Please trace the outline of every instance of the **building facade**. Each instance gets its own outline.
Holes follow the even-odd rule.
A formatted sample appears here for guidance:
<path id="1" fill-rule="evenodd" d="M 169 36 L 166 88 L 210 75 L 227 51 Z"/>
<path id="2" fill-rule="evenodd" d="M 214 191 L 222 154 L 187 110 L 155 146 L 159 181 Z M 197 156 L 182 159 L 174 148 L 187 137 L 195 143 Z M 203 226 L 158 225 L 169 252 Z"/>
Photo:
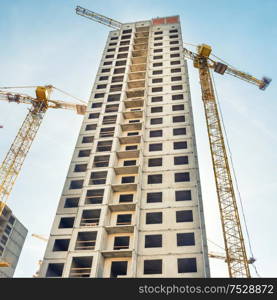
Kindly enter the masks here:
<path id="1" fill-rule="evenodd" d="M 124 24 L 120 30 L 110 31 L 92 91 L 87 111 L 80 132 L 51 231 L 50 237 L 40 272 L 40 277 L 169 277 L 210 277 L 206 237 L 192 112 L 187 67 L 183 54 L 181 27 L 178 16 L 174 16 L 133 23 Z"/>
<path id="2" fill-rule="evenodd" d="M 0 267 L 0 278 L 9 278 L 13 277 L 24 243 L 27 235 L 28 231 L 14 215 L 8 206 L 5 206 L 4 210 L 0 216 L 0 261 L 6 262 L 11 265 L 8 267 Z"/>

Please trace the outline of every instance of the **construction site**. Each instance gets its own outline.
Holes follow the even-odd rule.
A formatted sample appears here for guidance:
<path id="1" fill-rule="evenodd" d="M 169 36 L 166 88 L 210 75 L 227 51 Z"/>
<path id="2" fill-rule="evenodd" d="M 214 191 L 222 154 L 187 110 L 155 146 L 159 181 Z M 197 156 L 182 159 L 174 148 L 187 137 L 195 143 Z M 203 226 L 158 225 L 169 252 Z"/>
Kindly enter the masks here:
<path id="1" fill-rule="evenodd" d="M 276 277 L 274 226 L 276 175 L 274 171 L 276 164 L 275 146 L 277 142 L 274 126 L 276 109 L 273 96 L 275 92 L 273 67 L 265 65 L 267 60 L 258 50 L 253 54 L 243 28 L 237 37 L 226 34 L 232 25 L 225 24 L 222 28 L 213 22 L 206 27 L 195 29 L 197 21 L 190 19 L 180 2 L 176 0 L 176 6 L 162 5 L 156 13 L 153 6 L 129 7 L 122 14 L 114 1 L 109 1 L 112 8 L 102 8 L 100 3 L 93 4 L 88 1 L 81 1 L 62 10 L 64 4 L 60 4 L 62 25 L 46 47 L 40 43 L 41 35 L 59 24 L 59 17 L 47 25 L 48 18 L 55 11 L 53 3 L 46 7 L 41 22 L 45 24 L 41 31 L 32 26 L 30 34 L 34 31 L 35 50 L 31 50 L 32 38 L 14 34 L 6 53 L 4 69 L 16 71 L 0 78 L 0 135 L 1 141 L 0 160 L 0 278 L 24 277 L 47 278 L 197 278 L 223 277 L 234 278 Z M 20 56 L 12 63 L 8 58 L 17 43 L 23 45 L 18 74 L 15 65 Z M 17 16 L 17 8 L 10 6 L 11 20 Z M 261 36 L 255 46 L 266 43 L 267 35 Z M 138 13 L 132 16 L 129 12 L 137 9 Z M 249 14 L 258 14 L 258 7 Z M 233 14 L 238 7 L 230 7 Z M 32 8 L 36 13 L 39 5 Z"/>

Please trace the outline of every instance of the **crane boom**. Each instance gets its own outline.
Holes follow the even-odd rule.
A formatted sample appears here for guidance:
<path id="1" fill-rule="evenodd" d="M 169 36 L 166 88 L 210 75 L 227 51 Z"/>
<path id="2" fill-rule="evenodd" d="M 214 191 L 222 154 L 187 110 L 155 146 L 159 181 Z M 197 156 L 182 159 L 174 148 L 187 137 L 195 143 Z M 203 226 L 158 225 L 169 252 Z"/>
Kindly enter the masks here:
<path id="1" fill-rule="evenodd" d="M 119 22 L 107 17 L 89 10 L 79 6 L 77 6 L 76 9 L 76 13 L 84 17 L 88 18 L 105 25 L 115 29 L 119 29 L 122 27 L 122 23 Z"/>
<path id="2" fill-rule="evenodd" d="M 86 110 L 86 106 L 73 103 L 68 103 L 63 101 L 53 100 L 49 99 L 51 91 L 53 87 L 49 85 L 50 86 L 39 86 L 36 90 L 36 98 L 33 98 L 27 95 L 23 95 L 14 93 L 0 91 L 0 100 L 19 103 L 31 104 L 31 107 L 6 156 L 0 167 L 0 216 L 2 213 L 6 202 L 11 192 L 17 177 L 19 174 L 23 164 L 42 121 L 45 114 L 48 108 L 53 108 L 57 109 L 59 108 L 75 110 L 76 113 L 84 115 Z"/>

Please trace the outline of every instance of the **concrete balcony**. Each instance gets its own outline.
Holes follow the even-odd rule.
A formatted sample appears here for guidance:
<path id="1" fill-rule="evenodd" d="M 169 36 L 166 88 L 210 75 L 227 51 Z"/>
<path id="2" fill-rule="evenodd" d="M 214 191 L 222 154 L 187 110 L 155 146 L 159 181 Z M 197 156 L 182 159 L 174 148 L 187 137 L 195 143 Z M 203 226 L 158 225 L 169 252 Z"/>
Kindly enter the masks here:
<path id="1" fill-rule="evenodd" d="M 137 189 L 137 183 L 127 183 L 123 184 L 112 184 L 112 188 L 114 192 L 123 192 L 136 191 Z"/>
<path id="2" fill-rule="evenodd" d="M 113 212 L 124 211 L 135 211 L 136 205 L 136 203 L 131 202 L 129 203 L 122 203 L 110 204 L 108 205 L 109 209 Z"/>
<path id="3" fill-rule="evenodd" d="M 123 112 L 123 115 L 125 119 L 133 119 L 142 118 L 143 116 L 143 111 L 127 111 Z"/>
<path id="4" fill-rule="evenodd" d="M 134 40 L 134 44 L 143 44 L 148 43 L 148 37 L 144 37 L 142 38 L 135 38 Z"/>
<path id="5" fill-rule="evenodd" d="M 133 233 L 134 231 L 134 225 L 130 224 L 128 225 L 119 225 L 109 226 L 105 226 L 105 228 L 107 232 L 107 233 L 111 234 L 116 233 Z"/>
<path id="6" fill-rule="evenodd" d="M 133 58 L 138 57 L 145 57 L 147 56 L 147 52 L 149 51 L 146 50 L 136 50 L 132 51 L 132 56 Z"/>
<path id="7" fill-rule="evenodd" d="M 126 94 L 127 98 L 135 98 L 144 97 L 145 90 L 140 88 L 140 89 L 126 91 Z"/>
<path id="8" fill-rule="evenodd" d="M 117 157 L 121 159 L 122 158 L 138 158 L 139 156 L 139 150 L 127 150 L 125 151 L 118 151 L 117 153 Z"/>
<path id="9" fill-rule="evenodd" d="M 140 143 L 141 139 L 141 136 L 139 135 L 135 135 L 137 136 L 125 136 L 119 137 L 120 144 L 135 144 Z"/>
<path id="10" fill-rule="evenodd" d="M 139 57 L 135 57 L 131 59 L 132 64 L 139 64 L 146 63 L 147 61 L 147 57 L 145 56 L 141 56 Z"/>
<path id="11" fill-rule="evenodd" d="M 124 102 L 126 108 L 139 107 L 143 107 L 144 103 L 144 99 L 142 98 L 136 98 L 138 99 L 126 100 Z"/>
<path id="12" fill-rule="evenodd" d="M 132 81 L 128 81 L 127 83 L 129 91 L 131 89 L 145 88 L 145 80 L 136 80 Z"/>
<path id="13" fill-rule="evenodd" d="M 141 72 L 146 71 L 146 64 L 134 64 L 136 65 L 131 65 L 130 69 L 132 73 L 133 72 Z"/>
<path id="14" fill-rule="evenodd" d="M 138 172 L 138 166 L 122 166 L 120 167 L 116 167 L 114 168 L 115 172 L 117 175 L 130 174 L 137 174 Z"/>
<path id="15" fill-rule="evenodd" d="M 128 131 L 137 130 L 141 130 L 142 126 L 142 123 L 140 122 L 136 123 L 129 123 L 121 124 L 121 127 L 122 131 Z"/>
<path id="16" fill-rule="evenodd" d="M 147 50 L 148 48 L 148 43 L 144 43 L 146 44 L 138 44 L 133 46 L 133 48 L 135 51 L 140 50 Z"/>
<path id="17" fill-rule="evenodd" d="M 148 38 L 149 36 L 149 31 L 143 31 L 141 32 L 136 32 L 135 34 L 135 38 Z"/>
<path id="18" fill-rule="evenodd" d="M 116 258 L 127 257 L 131 257 L 132 255 L 132 250 L 130 249 L 122 249 L 118 250 L 114 249 L 115 250 L 104 250 L 100 253 L 102 253 L 103 257 L 108 258 Z"/>
<path id="19" fill-rule="evenodd" d="M 128 76 L 129 81 L 137 80 L 141 80 L 145 79 L 145 78 L 146 73 L 144 72 L 135 72 L 133 73 L 129 73 L 129 78 Z"/>

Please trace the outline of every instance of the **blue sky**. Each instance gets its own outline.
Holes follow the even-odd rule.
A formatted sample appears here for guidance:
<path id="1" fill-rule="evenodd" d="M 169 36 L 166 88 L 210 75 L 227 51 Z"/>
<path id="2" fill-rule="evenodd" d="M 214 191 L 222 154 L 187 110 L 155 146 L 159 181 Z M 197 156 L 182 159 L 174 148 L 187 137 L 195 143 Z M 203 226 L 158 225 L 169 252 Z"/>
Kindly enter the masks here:
<path id="1" fill-rule="evenodd" d="M 264 75 L 274 78 L 271 85 L 264 93 L 254 86 L 227 75 L 214 75 L 238 180 L 254 254 L 257 259 L 256 265 L 261 276 L 276 277 L 277 261 L 275 251 L 277 244 L 275 233 L 277 204 L 276 197 L 277 176 L 276 171 L 277 154 L 276 115 L 277 115 L 275 74 L 276 66 L 277 22 L 276 16 L 277 0 L 242 0 L 178 1 L 170 0 L 82 1 L 50 0 L 46 1 L 22 0 L 6 1 L 2 0 L 0 8 L 0 38 L 1 46 L 0 67 L 0 86 L 10 86 L 52 84 L 86 101 L 89 96 L 109 28 L 76 15 L 74 9 L 79 5 L 108 16 L 124 23 L 150 19 L 157 16 L 180 15 L 184 41 L 193 44 L 207 43 L 212 46 L 214 54 L 240 69 L 260 78 Z M 15 275 L 19 277 L 31 277 L 37 269 L 37 261 L 43 257 L 46 244 L 31 237 L 31 233 L 49 234 L 63 185 L 81 124 L 82 118 L 69 111 L 58 110 L 53 112 L 49 110 L 45 118 L 13 191 L 9 204 L 14 212 L 28 229 L 29 233 Z M 201 100 L 199 81 L 197 72 L 189 61 L 189 71 L 200 167 L 201 180 L 208 238 L 218 244 L 223 245 L 203 108 Z M 0 160 L 2 161 L 27 112 L 27 106 L 4 103 L 0 105 L 0 122 L 4 127 L 0 132 Z M 212 276 L 227 276 L 225 262 L 211 259 Z M 57 99 L 72 101 L 67 97 L 57 93 L 52 96 Z M 222 252 L 216 247 L 209 243 L 211 251 Z M 27 90 L 29 94 L 33 95 L 33 90 Z"/>

